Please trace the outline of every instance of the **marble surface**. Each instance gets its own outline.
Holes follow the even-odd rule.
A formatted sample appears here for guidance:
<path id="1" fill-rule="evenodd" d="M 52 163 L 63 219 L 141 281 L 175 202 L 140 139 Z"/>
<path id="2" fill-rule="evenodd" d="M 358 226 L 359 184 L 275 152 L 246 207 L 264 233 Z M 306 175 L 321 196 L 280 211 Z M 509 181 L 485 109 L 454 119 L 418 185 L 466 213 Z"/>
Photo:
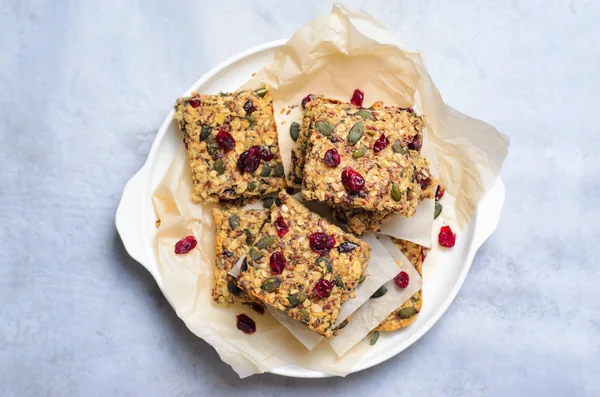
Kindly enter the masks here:
<path id="1" fill-rule="evenodd" d="M 353 1 L 346 4 L 366 9 L 394 31 L 407 48 L 423 50 L 431 73 L 447 102 L 462 111 L 491 123 L 513 139 L 509 156 L 502 173 L 507 191 L 506 205 L 497 231 L 482 248 L 456 301 L 428 334 L 402 354 L 377 367 L 344 378 L 305 380 L 262 375 L 242 380 L 220 360 L 212 348 L 189 332 L 171 309 L 149 275 L 125 253 L 114 226 L 114 213 L 125 183 L 142 166 L 154 136 L 175 98 L 212 66 L 249 47 L 291 35 L 301 24 L 330 10 L 330 2 L 315 1 L 168 1 L 132 0 L 80 1 L 4 0 L 0 2 L 0 306 L 0 396 L 85 396 L 333 395 L 430 396 L 600 396 L 600 296 L 598 262 L 600 171 L 599 97 L 600 85 L 600 3 L 591 1 Z"/>

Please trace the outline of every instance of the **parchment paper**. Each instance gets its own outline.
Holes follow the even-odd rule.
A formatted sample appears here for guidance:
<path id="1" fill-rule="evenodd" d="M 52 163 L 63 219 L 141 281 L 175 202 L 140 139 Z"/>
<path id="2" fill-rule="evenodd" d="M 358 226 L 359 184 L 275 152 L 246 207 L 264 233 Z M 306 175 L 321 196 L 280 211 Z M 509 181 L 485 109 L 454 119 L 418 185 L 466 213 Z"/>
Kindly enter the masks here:
<path id="1" fill-rule="evenodd" d="M 299 29 L 269 64 L 247 84 L 255 86 L 266 83 L 272 86 L 284 165 L 288 171 L 293 142 L 289 136 L 289 125 L 277 109 L 298 104 L 307 93 L 320 94 L 347 101 L 356 87 L 364 90 L 366 103 L 381 100 L 385 103 L 421 109 L 428 123 L 426 139 L 430 141 L 439 165 L 440 178 L 450 197 L 454 197 L 454 211 L 443 210 L 445 218 L 455 212 L 458 224 L 462 227 L 469 221 L 479 200 L 492 185 L 507 154 L 508 139 L 489 125 L 464 115 L 445 105 L 427 72 L 420 54 L 401 50 L 396 41 L 386 29 L 366 13 L 350 11 L 340 5 L 334 5 L 331 15 L 318 18 Z M 224 307 L 213 302 L 211 296 L 214 256 L 214 228 L 211 205 L 199 206 L 191 202 L 191 179 L 184 148 L 182 144 L 170 169 L 152 196 L 161 223 L 156 236 L 156 251 L 164 281 L 163 290 L 179 316 L 194 333 L 215 347 L 222 360 L 231 365 L 241 377 L 270 370 L 285 364 L 294 362 L 309 368 L 343 376 L 347 374 L 368 351 L 368 343 L 358 343 L 341 357 L 342 350 L 322 341 L 311 352 L 271 315 L 259 315 L 243 306 L 235 305 Z M 192 234 L 198 239 L 198 247 L 186 255 L 175 255 L 172 248 L 180 238 Z M 245 313 L 256 321 L 258 331 L 250 336 L 236 329 L 236 314 Z M 368 301 L 353 314 L 358 317 L 365 311 L 381 313 L 376 306 L 395 288 L 388 288 L 388 293 L 381 298 Z M 402 227 L 402 238 L 414 241 L 418 228 L 409 224 Z M 286 117 L 300 119 L 300 107 L 294 107 Z M 405 298 L 399 296 L 389 312 L 403 304 Z"/>

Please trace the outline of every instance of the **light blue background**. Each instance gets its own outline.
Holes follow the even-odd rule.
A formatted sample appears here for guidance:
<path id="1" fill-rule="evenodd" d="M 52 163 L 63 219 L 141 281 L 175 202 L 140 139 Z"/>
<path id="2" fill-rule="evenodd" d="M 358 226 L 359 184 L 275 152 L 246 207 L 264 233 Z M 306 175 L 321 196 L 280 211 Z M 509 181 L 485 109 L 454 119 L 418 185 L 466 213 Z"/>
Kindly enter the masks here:
<path id="1" fill-rule="evenodd" d="M 482 248 L 456 301 L 433 329 L 404 353 L 375 368 L 342 379 L 298 380 L 263 374 L 241 381 L 208 345 L 191 334 L 173 312 L 147 272 L 127 256 L 114 228 L 114 215 L 124 184 L 143 164 L 156 131 L 178 95 L 212 67 L 246 48 L 287 36 L 315 16 L 330 12 L 329 1 L 159 1 L 141 0 L 57 1 L 0 1 L 0 389 L 1 396 L 134 396 L 264 395 L 441 396 L 600 396 L 600 285 L 598 265 L 600 165 L 600 3 L 591 1 L 360 1 L 347 3 L 364 9 L 386 24 L 408 48 L 423 50 L 432 75 L 446 101 L 463 112 L 489 122 L 513 139 L 502 175 L 507 189 L 506 205 L 497 232 Z"/>

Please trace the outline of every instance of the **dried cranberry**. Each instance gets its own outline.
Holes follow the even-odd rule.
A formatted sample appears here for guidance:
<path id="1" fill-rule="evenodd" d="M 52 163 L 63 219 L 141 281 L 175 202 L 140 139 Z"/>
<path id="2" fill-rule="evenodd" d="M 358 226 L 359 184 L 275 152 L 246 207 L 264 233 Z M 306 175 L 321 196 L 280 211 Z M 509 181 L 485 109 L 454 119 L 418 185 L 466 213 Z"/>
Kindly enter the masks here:
<path id="1" fill-rule="evenodd" d="M 199 98 L 193 98 L 188 101 L 188 104 L 194 108 L 196 108 L 200 106 L 201 102 Z"/>
<path id="2" fill-rule="evenodd" d="M 268 147 L 266 147 L 262 146 L 264 147 L 259 147 L 259 155 L 260 159 L 264 161 L 268 161 L 272 160 L 274 156 L 271 152 Z"/>
<path id="3" fill-rule="evenodd" d="M 314 232 L 309 237 L 309 241 L 311 249 L 317 253 L 321 255 L 325 255 L 335 246 L 336 242 L 335 238 L 331 235 L 325 233 L 319 232 Z"/>
<path id="4" fill-rule="evenodd" d="M 254 311 L 261 315 L 265 313 L 265 307 L 260 304 L 256 302 L 253 302 L 251 306 Z"/>
<path id="5" fill-rule="evenodd" d="M 401 108 L 409 112 L 410 113 L 414 113 L 414 109 L 412 107 L 409 107 L 405 108 Z"/>
<path id="6" fill-rule="evenodd" d="M 236 145 L 234 138 L 227 132 L 223 130 L 221 130 L 217 133 L 216 137 L 216 141 L 219 147 L 223 149 L 227 152 L 235 148 L 235 143 Z"/>
<path id="7" fill-rule="evenodd" d="M 313 291 L 316 296 L 320 298 L 325 298 L 329 296 L 330 295 L 333 288 L 333 283 L 323 278 L 321 278 L 316 284 Z"/>
<path id="8" fill-rule="evenodd" d="M 454 234 L 449 226 L 445 226 L 441 227 L 440 232 L 438 238 L 439 244 L 444 247 L 450 248 L 454 246 L 456 238 L 456 234 Z"/>
<path id="9" fill-rule="evenodd" d="M 438 185 L 436 190 L 435 199 L 437 201 L 438 201 L 444 196 L 445 190 L 441 185 Z"/>
<path id="10" fill-rule="evenodd" d="M 280 252 L 274 252 L 270 257 L 270 266 L 273 274 L 281 274 L 284 269 L 286 264 L 286 260 L 284 255 Z"/>
<path id="11" fill-rule="evenodd" d="M 178 254 L 185 254 L 187 253 L 196 247 L 197 243 L 197 241 L 194 236 L 188 236 L 184 238 L 183 238 L 176 243 L 175 248 L 175 253 Z"/>
<path id="12" fill-rule="evenodd" d="M 302 107 L 303 109 L 307 107 L 305 106 L 316 97 L 314 96 L 316 95 L 310 94 L 308 95 L 302 99 Z"/>
<path id="13" fill-rule="evenodd" d="M 289 230 L 288 226 L 283 217 L 279 216 L 275 221 L 274 225 L 275 225 L 276 230 L 279 237 L 283 237 Z"/>
<path id="14" fill-rule="evenodd" d="M 359 89 L 355 89 L 353 95 L 351 99 L 351 104 L 352 104 L 359 107 L 363 105 L 364 96 L 364 92 L 363 91 Z"/>
<path id="15" fill-rule="evenodd" d="M 260 151 L 258 146 L 254 146 L 249 149 L 241 154 L 239 158 L 237 163 L 237 167 L 241 173 L 247 172 L 252 173 L 257 170 L 260 164 L 261 159 L 260 158 Z"/>
<path id="16" fill-rule="evenodd" d="M 340 163 L 340 156 L 338 152 L 335 148 L 333 148 L 328 150 L 325 154 L 324 158 L 324 162 L 330 167 L 337 167 Z"/>
<path id="17" fill-rule="evenodd" d="M 352 251 L 358 247 L 358 245 L 354 243 L 347 241 L 338 246 L 338 251 L 341 253 L 347 253 Z"/>
<path id="18" fill-rule="evenodd" d="M 248 99 L 244 105 L 243 107 L 246 113 L 246 114 L 250 114 L 257 109 L 255 108 L 252 100 L 250 99 Z"/>
<path id="19" fill-rule="evenodd" d="M 416 181 L 420 184 L 421 188 L 421 189 L 425 190 L 428 186 L 430 182 L 430 178 L 429 177 L 425 177 L 425 175 L 420 172 L 415 173 L 415 177 Z"/>
<path id="20" fill-rule="evenodd" d="M 355 170 L 351 168 L 345 168 L 342 173 L 342 183 L 348 192 L 357 193 L 364 188 L 365 182 L 362 176 Z"/>
<path id="21" fill-rule="evenodd" d="M 383 133 L 381 135 L 375 142 L 373 148 L 374 152 L 377 153 L 379 152 L 389 145 L 389 141 L 388 140 Z"/>
<path id="22" fill-rule="evenodd" d="M 394 282 L 398 288 L 405 288 L 408 286 L 409 282 L 409 275 L 405 272 L 403 271 L 394 277 Z"/>
<path id="23" fill-rule="evenodd" d="M 243 332 L 247 334 L 253 334 L 256 330 L 256 326 L 255 322 L 251 318 L 244 314 L 240 314 L 236 316 L 237 318 L 237 328 Z"/>
<path id="24" fill-rule="evenodd" d="M 422 141 L 420 136 L 418 134 L 408 146 L 409 149 L 413 150 L 420 151 L 422 146 Z"/>

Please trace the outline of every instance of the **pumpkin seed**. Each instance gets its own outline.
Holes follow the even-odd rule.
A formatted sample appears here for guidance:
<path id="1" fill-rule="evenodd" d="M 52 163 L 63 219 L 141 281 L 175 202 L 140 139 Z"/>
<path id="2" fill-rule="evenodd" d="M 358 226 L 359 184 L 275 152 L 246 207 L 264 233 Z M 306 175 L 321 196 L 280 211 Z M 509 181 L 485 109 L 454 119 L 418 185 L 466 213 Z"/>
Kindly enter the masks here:
<path id="1" fill-rule="evenodd" d="M 266 292 L 270 293 L 275 291 L 280 285 L 281 281 L 279 277 L 273 277 L 268 279 L 262 284 L 261 289 Z"/>
<path id="2" fill-rule="evenodd" d="M 348 144 L 350 145 L 354 145 L 360 140 L 363 135 L 364 131 L 364 127 L 362 123 L 360 122 L 359 122 L 353 125 L 348 134 Z"/>
<path id="3" fill-rule="evenodd" d="M 256 90 L 255 91 L 256 94 L 261 97 L 264 97 L 268 91 L 266 87 L 263 87 Z"/>
<path id="4" fill-rule="evenodd" d="M 299 321 L 304 323 L 308 323 L 310 318 L 309 315 L 308 311 L 305 309 L 300 309 L 299 312 Z"/>
<path id="5" fill-rule="evenodd" d="M 375 345 L 379 338 L 379 331 L 374 331 L 372 335 L 370 340 L 370 344 L 371 346 Z"/>
<path id="6" fill-rule="evenodd" d="M 401 319 L 404 319 L 409 318 L 417 314 L 417 310 L 413 307 L 405 307 L 397 312 L 397 317 Z"/>
<path id="7" fill-rule="evenodd" d="M 329 122 L 325 121 L 318 121 L 320 122 L 316 122 L 316 129 L 323 135 L 329 137 L 332 133 L 334 128 Z"/>
<path id="8" fill-rule="evenodd" d="M 387 293 L 387 289 L 385 286 L 381 286 L 377 291 L 375 291 L 370 298 L 373 299 L 379 298 Z"/>
<path id="9" fill-rule="evenodd" d="M 295 307 L 303 303 L 307 298 L 306 294 L 301 291 L 294 294 L 288 296 L 288 300 L 293 307 Z"/>
<path id="10" fill-rule="evenodd" d="M 361 276 L 358 282 L 358 285 L 362 284 L 365 280 L 366 278 L 364 274 L 362 275 Z"/>
<path id="11" fill-rule="evenodd" d="M 299 123 L 295 122 L 292 122 L 290 126 L 290 133 L 291 137 L 295 142 L 298 139 L 300 131 L 300 127 Z"/>
<path id="12" fill-rule="evenodd" d="M 231 293 L 235 295 L 238 295 L 241 291 L 241 290 L 232 279 L 228 279 L 228 285 L 227 283 L 228 291 Z"/>
<path id="13" fill-rule="evenodd" d="M 200 137 L 200 141 L 202 141 L 206 140 L 211 133 L 213 128 L 209 125 L 203 125 L 201 131 Z"/>
<path id="14" fill-rule="evenodd" d="M 360 158 L 365 155 L 367 151 L 367 147 L 366 146 L 362 146 L 354 150 L 352 154 L 353 158 L 357 159 Z"/>
<path id="15" fill-rule="evenodd" d="M 256 119 L 252 116 L 247 114 L 245 117 L 246 119 L 249 123 L 249 127 L 254 127 L 256 124 Z"/>
<path id="16" fill-rule="evenodd" d="M 232 230 L 236 230 L 239 227 L 240 223 L 240 218 L 235 214 L 234 214 L 229 217 L 229 224 Z"/>
<path id="17" fill-rule="evenodd" d="M 443 207 L 439 202 L 435 202 L 434 219 L 436 219 L 441 213 L 443 209 Z"/>
<path id="18" fill-rule="evenodd" d="M 375 119 L 371 112 L 370 112 L 366 110 L 360 110 L 354 114 L 361 117 L 364 119 L 375 120 Z"/>
<path id="19" fill-rule="evenodd" d="M 252 190 L 251 191 L 256 189 L 257 187 L 257 186 L 255 182 L 249 182 L 248 185 L 248 190 Z"/>
<path id="20" fill-rule="evenodd" d="M 345 288 L 345 285 L 343 280 L 339 274 L 336 278 L 335 285 L 340 288 Z"/>
<path id="21" fill-rule="evenodd" d="M 401 191 L 399 187 L 396 183 L 392 182 L 391 195 L 392 199 L 397 202 L 399 202 L 401 199 Z"/>
<path id="22" fill-rule="evenodd" d="M 395 153 L 399 153 L 403 155 L 407 153 L 408 151 L 407 149 L 403 147 L 400 140 L 396 140 L 392 146 L 392 148 Z"/>
<path id="23" fill-rule="evenodd" d="M 277 163 L 274 168 L 273 172 L 273 176 L 275 177 L 279 177 L 283 176 L 284 172 L 284 169 L 282 164 L 281 163 Z"/>
<path id="24" fill-rule="evenodd" d="M 243 232 L 246 236 L 246 245 L 252 245 L 252 244 L 254 240 L 254 236 L 253 238 L 252 234 L 249 229 L 244 229 Z"/>
<path id="25" fill-rule="evenodd" d="M 275 238 L 271 236 L 265 236 L 257 242 L 255 246 L 260 249 L 266 249 L 272 245 L 274 242 L 275 244 Z"/>
<path id="26" fill-rule="evenodd" d="M 269 176 L 271 172 L 271 168 L 268 164 L 264 164 L 261 170 L 260 175 L 260 176 L 264 178 L 269 177 Z"/>
<path id="27" fill-rule="evenodd" d="M 336 329 L 338 330 L 343 329 L 346 325 L 347 327 L 348 321 L 348 319 L 345 320 L 341 323 L 339 325 Z"/>
<path id="28" fill-rule="evenodd" d="M 277 207 L 281 207 L 282 203 L 283 204 L 280 198 L 278 197 L 275 199 L 275 203 Z"/>
<path id="29" fill-rule="evenodd" d="M 329 261 L 324 257 L 319 257 L 316 261 L 317 265 L 318 265 L 323 268 L 329 273 L 331 273 L 333 270 L 331 265 Z"/>
<path id="30" fill-rule="evenodd" d="M 210 135 L 206 140 L 207 152 L 208 150 L 209 155 L 213 156 L 214 155 L 218 152 L 218 146 L 216 142 L 216 140 L 214 136 Z"/>
<path id="31" fill-rule="evenodd" d="M 275 200 L 275 198 L 271 196 L 269 196 L 264 198 L 263 198 L 262 202 L 263 208 L 267 208 L 266 209 L 270 208 L 273 204 Z"/>
<path id="32" fill-rule="evenodd" d="M 225 169 L 224 163 L 223 163 L 222 159 L 217 159 L 214 164 L 213 169 L 220 175 L 222 175 L 224 173 Z"/>
<path id="33" fill-rule="evenodd" d="M 261 259 L 261 258 L 265 255 L 261 253 L 261 252 L 254 249 L 252 249 L 250 253 L 250 255 L 253 261 L 257 261 Z"/>

